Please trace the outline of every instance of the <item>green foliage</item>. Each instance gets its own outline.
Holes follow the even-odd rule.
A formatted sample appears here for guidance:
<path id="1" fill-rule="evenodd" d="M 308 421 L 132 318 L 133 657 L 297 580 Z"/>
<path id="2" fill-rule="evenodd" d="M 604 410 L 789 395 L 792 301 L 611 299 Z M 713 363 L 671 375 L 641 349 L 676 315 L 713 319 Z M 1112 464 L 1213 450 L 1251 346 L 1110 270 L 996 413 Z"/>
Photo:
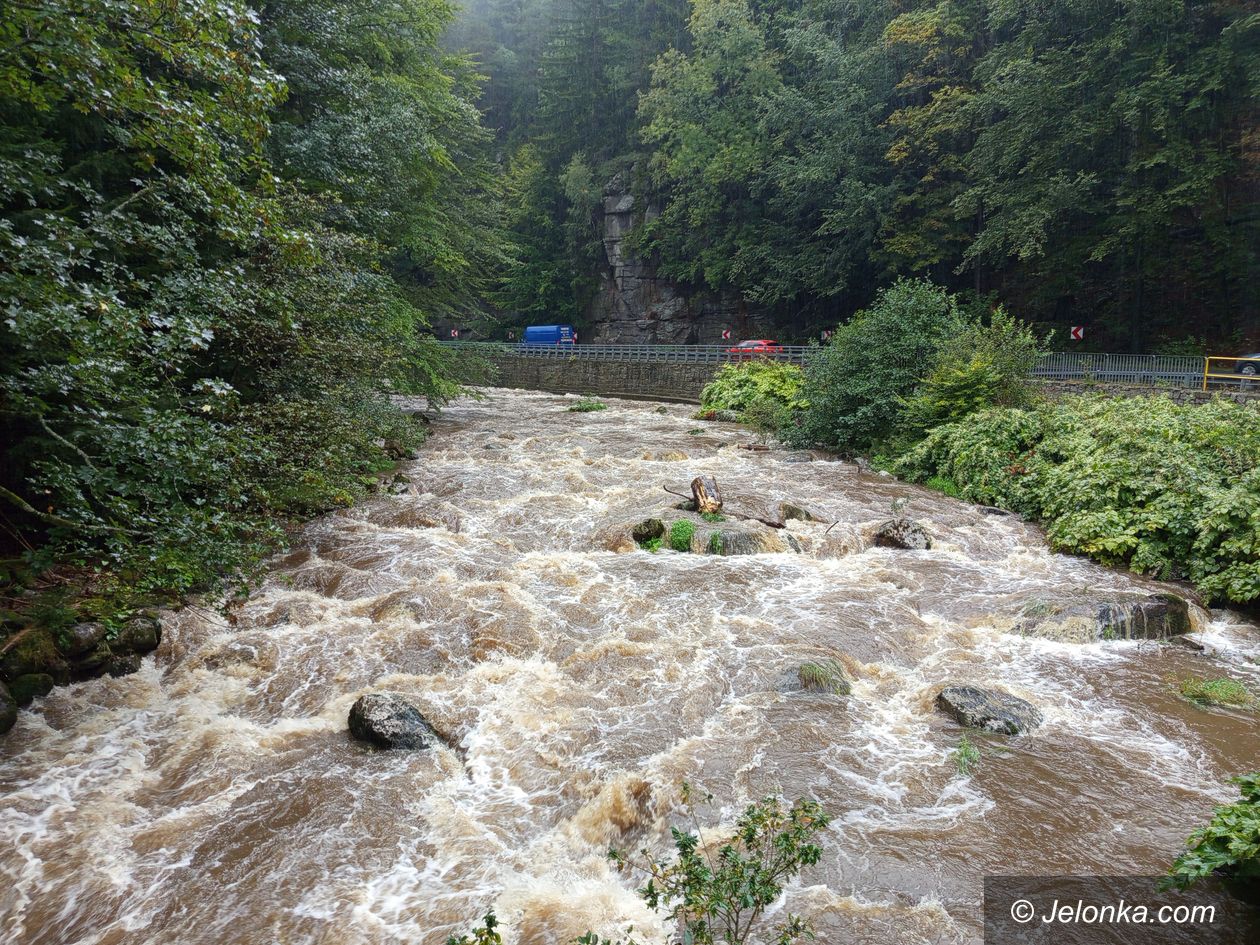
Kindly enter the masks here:
<path id="1" fill-rule="evenodd" d="M 791 409 L 802 409 L 808 405 L 800 396 L 803 380 L 802 370 L 795 365 L 768 359 L 758 359 L 751 361 L 725 364 L 720 367 L 714 379 L 704 387 L 701 393 L 701 410 L 729 410 L 741 412 L 758 402 L 768 401 Z"/>
<path id="2" fill-rule="evenodd" d="M 639 543 L 641 548 L 649 552 L 655 553 L 663 548 L 663 539 L 659 537 L 647 539 Z"/>
<path id="3" fill-rule="evenodd" d="M 673 522 L 668 530 L 669 547 L 673 550 L 683 552 L 690 551 L 691 543 L 695 533 L 695 524 L 686 519 Z"/>
<path id="4" fill-rule="evenodd" d="M 911 393 L 931 363 L 943 340 L 964 327 L 956 300 L 941 288 L 925 281 L 901 280 L 880 295 L 874 305 L 837 329 L 830 343 L 806 366 L 803 394 L 810 406 L 787 431 L 789 438 L 798 443 L 818 444 L 842 450 L 865 450 L 887 437 L 898 421 L 901 399 Z"/>
<path id="5" fill-rule="evenodd" d="M 776 798 L 768 798 L 749 806 L 735 823 L 734 837 L 714 851 L 701 843 L 698 824 L 694 832 L 671 828 L 677 858 L 669 864 L 644 851 L 638 864 L 615 852 L 610 855 L 619 864 L 639 867 L 649 878 L 640 893 L 646 903 L 655 910 L 664 910 L 676 924 L 679 943 L 740 945 L 749 941 L 767 907 L 777 901 L 785 883 L 806 866 L 817 864 L 822 852 L 814 840 L 827 827 L 828 819 L 816 802 L 801 800 L 786 810 Z M 774 943 L 785 945 L 813 935 L 804 919 L 789 913 L 774 929 Z M 696 820 L 688 792 L 685 796 L 688 813 Z"/>
<path id="6" fill-rule="evenodd" d="M 700 514 L 702 519 L 707 522 L 714 523 L 722 522 L 726 521 L 726 517 L 720 513 L 714 512 L 702 512 Z"/>
<path id="7" fill-rule="evenodd" d="M 931 370 L 912 397 L 905 399 L 901 420 L 903 427 L 913 435 L 920 435 L 926 428 L 955 420 L 990 406 L 1027 406 L 1035 400 L 1030 377 L 1040 352 L 1040 344 L 1030 328 L 999 308 L 991 314 L 988 325 L 979 320 L 970 321 L 956 333 L 943 339 L 932 360 Z"/>
<path id="8" fill-rule="evenodd" d="M 1226 677 L 1210 678 L 1187 677 L 1178 684 L 1178 690 L 1183 698 L 1199 706 L 1222 706 L 1244 708 L 1251 707 L 1257 699 L 1244 684 L 1234 679 Z"/>
<path id="9" fill-rule="evenodd" d="M 1088 343 L 1112 350 L 1144 350 L 1159 339 L 1195 334 L 1219 350 L 1260 316 L 1260 236 L 1254 103 L 1260 90 L 1260 20 L 1252 4 L 1050 0 L 1032 5 L 990 0 L 861 0 L 791 4 L 725 0 L 577 3 L 566 0 L 469 0 L 452 45 L 472 48 L 490 77 L 484 107 L 513 169 L 508 218 L 527 264 L 507 268 L 504 309 L 570 321 L 585 312 L 607 263 L 597 219 L 599 189 L 615 181 L 636 198 L 623 248 L 690 289 L 715 289 L 754 304 L 797 333 L 869 304 L 874 291 L 900 276 L 923 277 L 983 297 L 996 290 L 1012 309 L 1047 325 L 1089 324 Z"/>
<path id="10" fill-rule="evenodd" d="M 837 695 L 848 695 L 852 687 L 843 666 L 837 660 L 825 660 L 823 661 L 803 663 L 798 670 L 798 676 L 801 686 L 806 690 L 829 693 Z"/>
<path id="11" fill-rule="evenodd" d="M 959 774 L 965 777 L 970 776 L 975 767 L 981 762 L 981 751 L 970 739 L 968 735 L 964 734 L 951 755 L 952 760 Z"/>
<path id="12" fill-rule="evenodd" d="M 406 392 L 442 405 L 468 377 L 425 332 L 428 317 L 473 309 L 484 272 L 501 263 L 491 168 L 472 100 L 476 86 L 466 64 L 436 47 L 451 11 L 441 3 L 279 0 L 258 13 L 241 3 L 128 4 L 37 0 L 17 6 L 0 26 L 0 295 L 5 299 L 0 327 L 0 433 L 8 448 L 0 467 L 0 500 L 8 504 L 36 570 L 54 564 L 76 566 L 108 587 L 171 592 L 214 586 L 242 575 L 280 539 L 285 519 L 347 504 L 388 457 L 377 441 L 418 442 L 423 432 L 389 401 Z"/>
<path id="13" fill-rule="evenodd" d="M 447 941 L 447 945 L 501 945 L 502 937 L 496 930 L 498 926 L 498 921 L 492 909 L 484 916 L 482 925 L 476 927 L 469 932 L 459 936 L 450 936 Z"/>
<path id="14" fill-rule="evenodd" d="M 918 482 L 937 476 L 952 480 L 966 500 L 1007 508 L 1044 523 L 1052 546 L 1167 579 L 1188 578 L 1208 599 L 1246 602 L 1260 598 L 1260 425 L 1255 408 L 1222 400 L 1200 405 L 1178 405 L 1166 398 L 1080 398 L 1025 409 L 996 407 L 935 428 L 895 463 L 894 472 Z"/>
<path id="15" fill-rule="evenodd" d="M 1215 875 L 1253 883 L 1260 877 L 1260 774 L 1255 773 L 1231 779 L 1239 787 L 1243 799 L 1232 804 L 1216 807 L 1210 823 L 1191 834 L 1187 841 L 1187 849 L 1173 863 L 1166 881 L 1167 885 L 1183 889 L 1204 878 Z"/>
<path id="16" fill-rule="evenodd" d="M 587 398 L 579 401 L 568 408 L 568 412 L 593 412 L 607 410 L 607 404 L 594 399 Z"/>
<path id="17" fill-rule="evenodd" d="M 673 862 L 664 862 L 647 850 L 641 851 L 641 859 L 633 859 L 614 849 L 608 857 L 622 869 L 635 869 L 648 876 L 639 894 L 651 909 L 665 912 L 677 929 L 671 939 L 683 945 L 743 945 L 751 941 L 767 908 L 779 900 L 785 884 L 804 867 L 816 864 L 823 853 L 815 838 L 828 827 L 829 820 L 816 801 L 800 800 L 786 810 L 778 799 L 769 797 L 748 806 L 737 821 L 732 837 L 714 852 L 702 843 L 689 784 L 683 783 L 684 810 L 694 826 L 694 832 L 672 827 L 671 832 L 676 854 Z M 448 938 L 448 945 L 498 945 L 497 920 L 491 911 L 479 926 L 461 936 Z M 787 945 L 814 936 L 806 920 L 790 913 L 773 930 L 775 945 Z M 635 945 L 634 939 L 611 941 L 589 931 L 574 941 L 575 945 Z"/>
<path id="18" fill-rule="evenodd" d="M 959 498 L 961 495 L 961 491 L 956 483 L 952 480 L 948 478 L 939 476 L 933 476 L 924 481 L 924 485 L 953 498 Z"/>

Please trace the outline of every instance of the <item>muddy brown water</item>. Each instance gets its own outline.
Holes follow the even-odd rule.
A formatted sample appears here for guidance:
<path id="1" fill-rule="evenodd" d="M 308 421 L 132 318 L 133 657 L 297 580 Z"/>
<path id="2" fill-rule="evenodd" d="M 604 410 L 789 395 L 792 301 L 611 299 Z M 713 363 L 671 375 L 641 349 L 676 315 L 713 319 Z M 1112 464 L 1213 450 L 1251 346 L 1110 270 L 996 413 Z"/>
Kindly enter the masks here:
<path id="1" fill-rule="evenodd" d="M 1066 644 L 1002 633 L 1002 620 L 1030 603 L 1154 585 L 1050 550 L 1036 528 L 817 454 L 737 449 L 754 435 L 731 425 L 695 423 L 686 407 L 614 401 L 606 412 L 569 413 L 570 397 L 497 390 L 447 409 L 410 473 L 413 491 L 316 520 L 273 566 L 263 586 L 228 617 L 196 607 L 167 617 L 164 644 L 137 675 L 61 688 L 23 715 L 0 749 L 0 932 L 12 944 L 440 943 L 494 906 L 512 942 L 557 945 L 591 928 L 610 935 L 632 922 L 641 941 L 662 941 L 663 928 L 604 857 L 609 846 L 662 845 L 684 779 L 715 795 L 700 820 L 719 832 L 748 802 L 768 794 L 817 797 L 832 817 L 822 862 L 792 883 L 782 907 L 810 916 L 826 943 L 978 943 L 981 877 L 987 873 L 1150 873 L 1164 870 L 1189 831 L 1232 794 L 1227 777 L 1260 767 L 1254 716 L 1195 708 L 1176 697 L 1171 681 L 1188 674 L 1257 678 L 1260 630 L 1236 614 L 1215 610 L 1196 630 L 1206 655 L 1147 643 Z M 768 516 L 787 498 L 838 524 L 790 523 L 802 553 L 731 557 L 607 550 L 607 527 L 653 510 L 700 471 L 718 476 L 730 507 Z M 1046 723 L 1026 738 L 974 737 L 984 756 L 970 777 L 960 776 L 950 758 L 962 732 L 932 708 L 941 686 L 959 682 L 1001 686 L 1038 704 Z M 456 748 L 416 753 L 375 752 L 347 738 L 345 717 L 356 696 L 375 689 L 408 693 Z M 928 553 L 871 548 L 866 538 L 898 499 L 936 540 Z M 857 678 L 847 700 L 797 691 L 796 667 L 818 657 L 845 657 Z"/>

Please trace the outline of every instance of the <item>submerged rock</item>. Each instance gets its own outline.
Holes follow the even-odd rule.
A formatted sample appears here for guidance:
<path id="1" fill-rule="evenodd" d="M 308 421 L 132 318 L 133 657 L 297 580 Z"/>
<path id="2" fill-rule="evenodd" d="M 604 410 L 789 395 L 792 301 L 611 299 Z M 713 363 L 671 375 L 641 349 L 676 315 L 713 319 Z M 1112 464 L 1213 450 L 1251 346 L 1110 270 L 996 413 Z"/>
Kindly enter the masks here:
<path id="1" fill-rule="evenodd" d="M 692 541 L 692 551 L 727 556 L 777 553 L 799 550 L 799 545 L 794 537 L 781 531 L 762 526 L 753 526 L 747 523 L 733 522 L 711 530 L 698 532 Z"/>
<path id="2" fill-rule="evenodd" d="M 631 536 L 637 544 L 663 537 L 665 530 L 665 526 L 662 520 L 658 518 L 650 518 L 642 521 L 633 526 L 631 530 Z"/>
<path id="3" fill-rule="evenodd" d="M 780 516 L 783 521 L 796 520 L 808 522 L 815 522 L 820 520 L 807 509 L 801 506 L 791 502 L 781 502 L 779 508 Z"/>
<path id="4" fill-rule="evenodd" d="M 1022 618 L 1016 625 L 1017 633 L 1068 642 L 1089 642 L 1126 639 L 1167 640 L 1192 631 L 1189 602 L 1169 592 L 1150 595 L 1120 593 L 1078 602 L 1058 603 L 1035 603 L 1026 606 Z"/>
<path id="5" fill-rule="evenodd" d="M 936 706 L 964 726 L 1010 735 L 1021 734 L 1038 727 L 1043 720 L 1039 710 L 1026 701 L 1007 693 L 970 686 L 946 687 L 937 697 Z"/>
<path id="6" fill-rule="evenodd" d="M 348 719 L 349 730 L 354 737 L 384 748 L 401 748 L 416 749 L 430 747 L 441 739 L 416 707 L 401 696 L 393 693 L 371 693 L 360 697 L 351 708 Z"/>
<path id="7" fill-rule="evenodd" d="M 412 480 L 402 473 L 396 473 L 390 481 L 387 488 L 388 493 L 392 495 L 400 495 L 409 493 Z"/>
<path id="8" fill-rule="evenodd" d="M 874 541 L 875 546 L 914 550 L 927 550 L 931 548 L 931 540 L 921 525 L 908 518 L 900 517 L 882 523 L 875 532 Z"/>
<path id="9" fill-rule="evenodd" d="M 114 654 L 104 666 L 104 671 L 112 677 L 120 677 L 138 672 L 142 664 L 142 657 L 137 653 Z"/>

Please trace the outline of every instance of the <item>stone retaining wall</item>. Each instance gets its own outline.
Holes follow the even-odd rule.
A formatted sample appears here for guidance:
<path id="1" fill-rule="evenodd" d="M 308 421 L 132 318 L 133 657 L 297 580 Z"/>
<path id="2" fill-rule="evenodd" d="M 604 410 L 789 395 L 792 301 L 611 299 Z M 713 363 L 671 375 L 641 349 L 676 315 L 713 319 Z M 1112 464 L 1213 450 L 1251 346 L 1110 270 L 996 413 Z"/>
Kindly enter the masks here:
<path id="1" fill-rule="evenodd" d="M 718 365 L 710 363 L 617 361 L 610 360 L 543 358 L 508 355 L 496 355 L 489 358 L 496 371 L 495 384 L 503 387 L 552 392 L 692 403 L 699 403 L 701 389 L 712 379 Z M 1260 402 L 1260 383 L 1249 384 L 1248 389 L 1232 388 L 1210 391 L 1182 388 L 1062 381 L 1042 381 L 1040 387 L 1050 398 L 1095 393 L 1124 397 L 1166 395 L 1178 403 L 1202 403 L 1217 395 L 1238 402 Z"/>
<path id="2" fill-rule="evenodd" d="M 489 359 L 496 371 L 494 383 L 502 387 L 562 393 L 590 394 L 599 396 L 695 403 L 699 402 L 701 389 L 712 379 L 718 365 L 710 363 L 610 361 L 588 359 L 540 358 L 497 354 Z"/>
<path id="3" fill-rule="evenodd" d="M 1217 396 L 1239 403 L 1260 403 L 1260 383 L 1248 383 L 1246 389 L 1236 387 L 1207 390 L 1185 388 L 1064 381 L 1043 381 L 1038 384 L 1047 397 L 1056 399 L 1065 396 L 1076 396 L 1084 394 L 1102 394 L 1119 397 L 1135 397 L 1165 395 L 1177 403 L 1204 403 Z"/>

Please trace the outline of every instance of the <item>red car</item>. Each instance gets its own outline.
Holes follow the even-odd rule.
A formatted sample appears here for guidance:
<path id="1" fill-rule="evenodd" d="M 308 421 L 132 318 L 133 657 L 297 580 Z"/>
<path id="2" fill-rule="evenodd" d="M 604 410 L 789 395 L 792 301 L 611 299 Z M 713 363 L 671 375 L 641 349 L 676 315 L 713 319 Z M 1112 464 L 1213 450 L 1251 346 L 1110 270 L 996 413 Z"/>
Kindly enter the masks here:
<path id="1" fill-rule="evenodd" d="M 742 341 L 727 350 L 733 360 L 749 360 L 760 357 L 775 357 L 783 354 L 783 347 L 777 340 L 763 339 Z"/>

